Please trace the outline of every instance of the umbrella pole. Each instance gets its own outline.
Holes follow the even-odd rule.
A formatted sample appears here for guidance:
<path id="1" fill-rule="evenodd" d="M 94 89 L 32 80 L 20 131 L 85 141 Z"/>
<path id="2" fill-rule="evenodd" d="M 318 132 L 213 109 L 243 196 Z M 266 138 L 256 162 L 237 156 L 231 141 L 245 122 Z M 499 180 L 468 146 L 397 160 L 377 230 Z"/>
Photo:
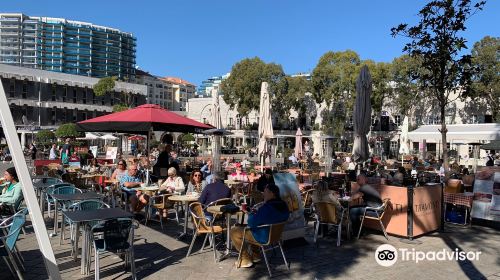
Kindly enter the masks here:
<path id="1" fill-rule="evenodd" d="M 150 136 L 151 130 L 148 130 L 146 142 L 146 155 L 149 156 L 149 152 L 150 146 L 149 148 L 150 142 Z"/>

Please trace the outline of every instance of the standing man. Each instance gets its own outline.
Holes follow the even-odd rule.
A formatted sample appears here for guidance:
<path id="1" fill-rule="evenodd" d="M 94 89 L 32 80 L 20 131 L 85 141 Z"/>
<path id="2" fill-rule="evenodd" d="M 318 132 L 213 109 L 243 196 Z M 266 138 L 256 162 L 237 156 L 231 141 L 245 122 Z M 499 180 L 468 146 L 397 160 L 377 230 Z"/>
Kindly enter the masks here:
<path id="1" fill-rule="evenodd" d="M 366 207 L 378 207 L 382 205 L 382 200 L 379 193 L 372 186 L 367 184 L 367 178 L 365 174 L 361 174 L 357 176 L 357 185 L 354 185 L 352 191 L 352 201 L 363 197 L 363 205 L 354 206 L 350 208 L 350 218 L 353 225 L 353 229 L 352 233 L 358 232 L 361 225 L 361 218 L 364 213 Z"/>
<path id="2" fill-rule="evenodd" d="M 50 150 L 49 156 L 49 160 L 53 160 L 57 159 L 57 148 L 55 143 L 53 144 L 52 145 L 52 146 Z"/>
<path id="3" fill-rule="evenodd" d="M 31 159 L 34 160 L 36 159 L 37 155 L 37 149 L 35 145 L 35 143 L 32 143 L 30 147 Z"/>
<path id="4" fill-rule="evenodd" d="M 68 164 L 69 162 L 69 158 L 72 154 L 72 147 L 70 143 L 70 138 L 66 138 L 65 144 L 62 147 L 60 153 L 62 164 Z"/>

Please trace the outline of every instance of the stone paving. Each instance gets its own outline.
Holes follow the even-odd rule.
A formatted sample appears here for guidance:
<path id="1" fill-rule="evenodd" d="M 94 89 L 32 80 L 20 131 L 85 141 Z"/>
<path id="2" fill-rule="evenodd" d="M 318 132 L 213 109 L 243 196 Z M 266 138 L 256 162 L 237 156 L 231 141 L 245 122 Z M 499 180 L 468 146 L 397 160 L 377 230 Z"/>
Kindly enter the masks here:
<path id="1" fill-rule="evenodd" d="M 402 279 L 406 278 L 455 279 L 500 279 L 500 238 L 499 231 L 491 228 L 479 226 L 466 227 L 447 225 L 445 232 L 431 234 L 417 239 L 419 244 L 412 245 L 402 242 L 398 237 L 393 237 L 387 242 L 380 232 L 369 232 L 358 241 L 345 241 L 337 248 L 333 237 L 320 238 L 316 246 L 312 241 L 312 222 L 306 230 L 306 241 L 285 243 L 285 253 L 291 266 L 288 272 L 277 250 L 276 255 L 270 254 L 274 279 Z M 215 264 L 212 250 L 197 251 L 201 246 L 202 239 L 195 244 L 192 257 L 184 258 L 191 240 L 179 241 L 175 238 L 182 227 L 173 220 L 169 220 L 162 231 L 157 223 L 153 222 L 147 226 L 142 225 L 136 232 L 135 251 L 138 279 L 268 279 L 267 270 L 264 263 L 259 263 L 249 269 L 238 269 L 234 267 L 236 256 Z M 407 248 L 425 252 L 446 249 L 453 251 L 457 248 L 464 251 L 481 251 L 480 259 L 476 261 L 423 261 L 418 263 L 406 261 L 399 261 L 391 267 L 384 267 L 377 264 L 374 258 L 375 249 L 386 242 L 397 248 Z M 18 245 L 25 259 L 25 279 L 46 279 L 47 275 L 32 229 L 28 225 L 26 235 L 21 234 Z M 71 257 L 68 241 L 59 246 L 59 237 L 52 239 L 52 244 L 63 279 L 94 279 L 93 268 L 90 275 L 86 277 L 80 275 L 80 262 L 74 262 Z M 101 279 L 130 279 L 130 272 L 124 271 L 120 257 L 107 253 L 101 259 Z M 9 279 L 10 275 L 5 265 L 0 265 L 0 279 Z"/>

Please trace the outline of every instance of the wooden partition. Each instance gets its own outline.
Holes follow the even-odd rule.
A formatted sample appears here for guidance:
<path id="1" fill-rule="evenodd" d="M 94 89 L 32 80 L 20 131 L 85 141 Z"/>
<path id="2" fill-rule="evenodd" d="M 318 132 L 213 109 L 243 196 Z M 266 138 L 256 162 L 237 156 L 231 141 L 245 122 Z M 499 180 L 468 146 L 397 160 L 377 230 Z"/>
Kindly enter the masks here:
<path id="1" fill-rule="evenodd" d="M 439 228 L 441 220 L 441 184 L 427 185 L 414 188 L 413 203 L 413 237 L 419 236 L 429 232 L 435 231 Z M 380 185 L 376 188 L 380 193 L 382 198 L 390 198 L 390 204 L 384 217 L 383 222 L 388 233 L 394 235 L 408 237 L 408 188 L 400 186 Z M 367 221 L 364 226 L 379 230 L 381 226 L 375 221 Z"/>

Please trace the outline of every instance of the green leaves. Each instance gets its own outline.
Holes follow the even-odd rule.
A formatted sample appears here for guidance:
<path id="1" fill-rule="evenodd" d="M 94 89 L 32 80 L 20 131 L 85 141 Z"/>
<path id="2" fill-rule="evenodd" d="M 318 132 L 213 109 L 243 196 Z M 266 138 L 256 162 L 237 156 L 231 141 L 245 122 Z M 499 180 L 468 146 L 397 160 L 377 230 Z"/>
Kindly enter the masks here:
<path id="1" fill-rule="evenodd" d="M 119 112 L 124 111 L 129 109 L 129 107 L 125 104 L 117 104 L 113 106 L 113 112 Z"/>
<path id="2" fill-rule="evenodd" d="M 115 85 L 115 81 L 118 79 L 115 77 L 104 77 L 99 80 L 93 87 L 94 92 L 96 96 L 102 96 L 110 92 L 114 89 Z"/>
<path id="3" fill-rule="evenodd" d="M 59 138 L 65 138 L 69 137 L 70 138 L 74 138 L 83 136 L 83 133 L 80 132 L 76 130 L 76 125 L 72 123 L 68 123 L 60 126 L 58 128 L 55 133 L 55 135 Z"/>

